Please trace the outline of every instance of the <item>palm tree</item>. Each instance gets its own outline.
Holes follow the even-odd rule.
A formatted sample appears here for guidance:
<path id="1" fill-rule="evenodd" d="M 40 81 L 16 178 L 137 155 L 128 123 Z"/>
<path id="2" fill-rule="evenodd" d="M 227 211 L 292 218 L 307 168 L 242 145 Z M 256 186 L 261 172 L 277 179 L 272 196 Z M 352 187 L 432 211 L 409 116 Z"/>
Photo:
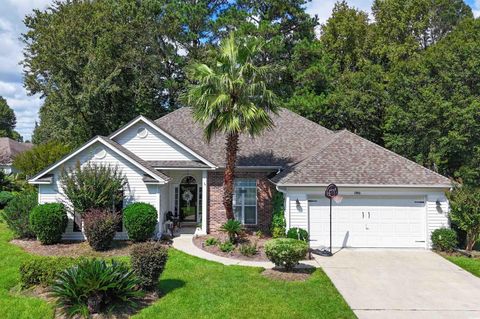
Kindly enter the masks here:
<path id="1" fill-rule="evenodd" d="M 227 219 L 234 219 L 233 208 L 233 201 L 235 166 L 238 149 L 239 135 L 246 133 L 253 137 L 257 136 L 264 130 L 274 125 L 270 115 L 277 112 L 279 108 L 275 94 L 268 89 L 266 79 L 272 72 L 272 67 L 268 65 L 259 66 L 255 64 L 255 59 L 261 51 L 262 45 L 259 39 L 250 37 L 236 40 L 232 32 L 228 38 L 224 39 L 215 53 L 215 57 L 211 63 L 194 63 L 187 69 L 187 75 L 192 82 L 183 98 L 184 102 L 193 107 L 193 116 L 195 120 L 205 126 L 204 133 L 206 138 L 209 142 L 215 134 L 220 133 L 226 135 L 226 165 L 224 175 L 224 186 L 223 203 L 226 211 Z"/>

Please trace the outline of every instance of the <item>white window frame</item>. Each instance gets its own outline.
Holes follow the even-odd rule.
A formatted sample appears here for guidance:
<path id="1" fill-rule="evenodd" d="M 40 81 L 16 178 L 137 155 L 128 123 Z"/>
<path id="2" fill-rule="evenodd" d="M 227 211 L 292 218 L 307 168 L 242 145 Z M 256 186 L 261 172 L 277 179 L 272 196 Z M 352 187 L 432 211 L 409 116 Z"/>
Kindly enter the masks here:
<path id="1" fill-rule="evenodd" d="M 235 196 L 237 187 L 235 184 L 237 181 L 244 180 L 254 180 L 255 182 L 255 186 L 246 186 L 240 188 L 254 188 L 255 190 L 255 205 L 245 205 L 244 193 L 243 195 L 242 193 L 242 205 L 240 205 L 236 204 L 237 200 L 236 198 L 235 198 L 233 207 L 235 211 L 235 206 L 241 206 L 242 208 L 242 214 L 243 220 L 239 221 L 244 225 L 258 225 L 258 183 L 257 179 L 253 178 L 235 178 L 234 184 L 234 198 Z M 254 206 L 255 208 L 255 223 L 251 224 L 246 224 L 245 221 L 245 207 L 252 207 Z"/>

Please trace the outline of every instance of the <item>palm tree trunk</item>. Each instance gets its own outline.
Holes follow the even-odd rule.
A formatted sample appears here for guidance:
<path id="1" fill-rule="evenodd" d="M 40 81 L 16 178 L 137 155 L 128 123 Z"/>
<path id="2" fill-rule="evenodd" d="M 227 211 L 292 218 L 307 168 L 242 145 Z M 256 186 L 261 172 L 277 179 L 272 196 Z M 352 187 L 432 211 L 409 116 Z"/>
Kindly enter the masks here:
<path id="1" fill-rule="evenodd" d="M 224 174 L 224 186 L 223 203 L 226 211 L 226 215 L 227 219 L 234 219 L 233 208 L 234 179 L 235 171 L 235 167 L 238 149 L 238 141 L 239 137 L 238 133 L 232 133 L 227 136 L 226 149 L 226 166 Z"/>

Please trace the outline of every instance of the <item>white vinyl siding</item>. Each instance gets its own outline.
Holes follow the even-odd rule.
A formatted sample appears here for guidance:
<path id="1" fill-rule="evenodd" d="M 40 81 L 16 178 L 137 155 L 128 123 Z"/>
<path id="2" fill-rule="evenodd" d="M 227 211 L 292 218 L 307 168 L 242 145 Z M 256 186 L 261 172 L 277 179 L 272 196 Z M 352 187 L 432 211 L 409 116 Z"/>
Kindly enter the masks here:
<path id="1" fill-rule="evenodd" d="M 439 193 L 427 196 L 427 203 L 426 207 L 427 211 L 427 229 L 428 239 L 429 248 L 431 245 L 431 234 L 435 229 L 442 228 L 449 228 L 450 226 L 448 216 L 449 208 L 449 204 L 444 194 Z M 437 199 L 439 204 L 437 206 Z"/>
<path id="2" fill-rule="evenodd" d="M 148 161 L 171 160 L 198 160 L 194 156 L 186 151 L 166 137 L 145 123 L 139 122 L 120 134 L 114 138 L 114 140 L 144 160 Z M 146 137 L 142 138 L 137 134 L 140 128 L 148 131 Z"/>
<path id="3" fill-rule="evenodd" d="M 125 176 L 128 182 L 124 190 L 125 197 L 124 202 L 124 207 L 130 203 L 135 202 L 145 202 L 153 205 L 159 211 L 159 189 L 158 185 L 148 185 L 143 182 L 143 178 L 144 172 L 136 166 L 105 146 L 99 143 L 95 143 L 90 147 L 86 149 L 60 167 L 53 171 L 54 176 L 52 185 L 39 185 L 39 203 L 56 202 L 64 203 L 69 206 L 68 201 L 64 195 L 60 183 L 60 176 L 62 171 L 62 167 L 74 167 L 78 161 L 82 166 L 89 162 L 94 163 L 110 164 L 119 168 Z M 73 217 L 69 212 L 69 223 L 63 238 L 75 240 L 84 239 L 82 232 L 73 232 Z M 101 150 L 105 150 L 106 154 L 103 158 L 99 159 L 93 156 Z M 127 233 L 117 233 L 116 239 L 127 239 Z"/>
<path id="4" fill-rule="evenodd" d="M 257 188 L 256 179 L 239 178 L 234 180 L 234 189 L 233 204 L 235 219 L 240 221 L 246 225 L 257 225 Z"/>

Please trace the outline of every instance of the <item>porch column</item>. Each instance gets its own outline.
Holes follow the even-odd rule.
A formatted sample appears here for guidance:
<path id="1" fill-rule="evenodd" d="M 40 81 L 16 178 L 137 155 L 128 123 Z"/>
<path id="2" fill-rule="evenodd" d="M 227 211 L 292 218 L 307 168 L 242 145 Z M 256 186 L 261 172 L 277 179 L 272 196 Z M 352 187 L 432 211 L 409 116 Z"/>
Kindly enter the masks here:
<path id="1" fill-rule="evenodd" d="M 205 170 L 203 171 L 202 172 L 202 232 L 203 234 L 207 234 L 207 213 L 208 215 L 207 206 L 208 208 L 207 201 L 207 195 L 208 191 L 207 186 L 207 171 Z"/>

